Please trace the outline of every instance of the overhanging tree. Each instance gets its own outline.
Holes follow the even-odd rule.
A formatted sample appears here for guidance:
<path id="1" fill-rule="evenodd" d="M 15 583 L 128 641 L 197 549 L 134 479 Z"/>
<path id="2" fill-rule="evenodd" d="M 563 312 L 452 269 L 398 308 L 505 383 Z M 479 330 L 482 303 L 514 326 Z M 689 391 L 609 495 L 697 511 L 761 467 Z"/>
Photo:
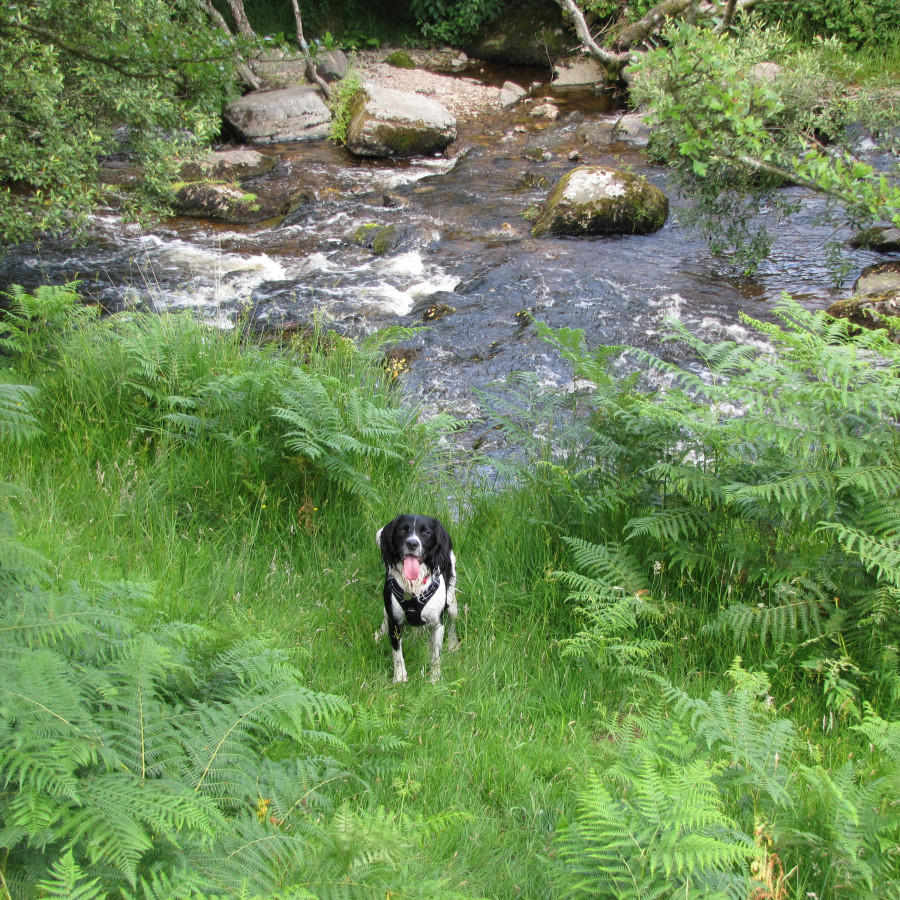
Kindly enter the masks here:
<path id="1" fill-rule="evenodd" d="M 134 0 L 126 7 L 112 0 L 17 0 L 0 6 L 0 215 L 0 241 L 12 244 L 42 233 L 78 229 L 108 190 L 98 181 L 100 159 L 111 153 L 128 153 L 144 173 L 129 191 L 120 191 L 120 201 L 131 214 L 159 208 L 164 202 L 175 168 L 174 158 L 197 140 L 206 140 L 218 130 L 221 107 L 240 62 L 236 42 L 224 29 L 212 25 L 204 4 L 195 0 Z"/>
<path id="2" fill-rule="evenodd" d="M 786 38 L 776 27 L 755 25 L 745 14 L 756 8 L 793 11 L 779 0 L 664 0 L 636 21 L 604 31 L 603 42 L 590 28 L 584 11 L 598 7 L 598 3 L 556 0 L 572 23 L 586 53 L 601 63 L 610 82 L 623 80 L 628 67 L 632 102 L 646 110 L 655 127 L 650 149 L 673 170 L 678 188 L 693 201 L 688 216 L 711 240 L 715 249 L 732 250 L 745 269 L 751 270 L 769 251 L 770 239 L 759 213 L 764 208 L 774 220 L 799 208 L 799 195 L 781 190 L 793 184 L 827 198 L 827 221 L 864 230 L 880 223 L 900 224 L 900 169 L 884 165 L 878 170 L 854 152 L 847 126 L 855 123 L 870 127 L 875 134 L 890 135 L 898 121 L 894 91 L 848 84 L 836 75 L 843 61 L 840 42 L 820 39 L 804 47 Z M 865 0 L 874 24 L 879 0 Z M 781 62 L 781 67 L 759 72 L 758 63 Z M 836 272 L 840 273 L 839 254 L 835 253 Z M 900 25 L 900 12 L 892 20 Z"/>

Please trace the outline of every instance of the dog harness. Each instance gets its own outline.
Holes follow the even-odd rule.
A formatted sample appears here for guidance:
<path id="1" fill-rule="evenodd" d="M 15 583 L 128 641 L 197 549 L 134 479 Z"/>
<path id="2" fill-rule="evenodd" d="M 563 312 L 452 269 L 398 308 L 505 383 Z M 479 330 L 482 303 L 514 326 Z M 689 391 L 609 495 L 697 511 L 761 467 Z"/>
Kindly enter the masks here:
<path id="1" fill-rule="evenodd" d="M 431 575 L 431 582 L 421 594 L 407 594 L 393 576 L 387 576 L 387 583 L 391 593 L 403 610 L 410 624 L 415 625 L 422 623 L 421 614 L 425 606 L 440 588 L 440 577 L 436 575 Z"/>

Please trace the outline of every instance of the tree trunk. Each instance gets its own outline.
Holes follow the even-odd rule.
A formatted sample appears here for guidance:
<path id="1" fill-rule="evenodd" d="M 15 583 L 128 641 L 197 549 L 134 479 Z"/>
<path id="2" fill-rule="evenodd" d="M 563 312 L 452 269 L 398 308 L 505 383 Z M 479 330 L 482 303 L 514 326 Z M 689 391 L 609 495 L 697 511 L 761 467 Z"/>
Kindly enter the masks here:
<path id="1" fill-rule="evenodd" d="M 327 84 L 321 77 L 316 70 L 315 63 L 310 52 L 309 46 L 304 37 L 300 9 L 299 11 L 298 0 L 291 0 L 295 18 L 297 39 L 304 57 L 306 65 L 306 73 L 309 80 L 317 85 L 324 95 L 326 99 L 330 99 L 331 95 L 331 91 Z"/>
<path id="2" fill-rule="evenodd" d="M 257 37 L 250 24 L 245 12 L 243 4 L 243 0 L 227 0 L 233 18 L 239 34 L 243 38 L 250 41 L 256 41 Z"/>
<path id="3" fill-rule="evenodd" d="M 242 58 L 237 70 L 239 78 L 253 90 L 259 90 L 261 86 L 261 82 L 259 80 Z M 205 8 L 209 16 L 217 26 L 230 35 L 231 33 L 226 21 L 210 0 L 206 0 L 205 4 Z"/>

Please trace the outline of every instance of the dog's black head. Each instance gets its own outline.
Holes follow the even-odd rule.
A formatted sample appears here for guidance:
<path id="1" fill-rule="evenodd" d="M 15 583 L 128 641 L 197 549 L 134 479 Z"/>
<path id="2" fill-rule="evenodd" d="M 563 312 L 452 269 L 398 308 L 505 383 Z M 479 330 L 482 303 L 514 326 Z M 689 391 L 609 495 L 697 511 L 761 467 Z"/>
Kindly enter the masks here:
<path id="1" fill-rule="evenodd" d="M 440 573 L 449 579 L 453 577 L 453 572 L 451 555 L 452 541 L 445 528 L 437 519 L 422 516 L 402 515 L 389 522 L 380 532 L 380 547 L 385 566 L 389 568 L 396 566 L 402 567 L 408 572 L 406 560 L 410 558 L 426 565 L 432 573 Z M 411 571 L 418 574 L 418 566 L 413 564 Z M 409 580 L 417 580 L 417 575 Z"/>

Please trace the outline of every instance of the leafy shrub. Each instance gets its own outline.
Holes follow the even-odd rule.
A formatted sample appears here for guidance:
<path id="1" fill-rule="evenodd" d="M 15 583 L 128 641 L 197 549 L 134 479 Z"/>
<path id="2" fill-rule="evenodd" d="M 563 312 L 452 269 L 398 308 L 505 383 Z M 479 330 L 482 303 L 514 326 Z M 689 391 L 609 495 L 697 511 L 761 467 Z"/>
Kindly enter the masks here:
<path id="1" fill-rule="evenodd" d="M 332 140 L 342 144 L 346 142 L 347 130 L 351 117 L 352 100 L 361 86 L 361 80 L 355 72 L 351 71 L 347 76 L 332 86 L 332 95 L 329 102 L 332 112 L 332 118 L 330 126 L 330 136 Z"/>
<path id="2" fill-rule="evenodd" d="M 880 42 L 884 36 L 900 28 L 900 9 L 893 0 L 858 0 L 850 4 L 843 0 L 807 0 L 807 2 L 776 7 L 764 12 L 768 20 L 774 20 L 806 37 L 812 35 L 835 36 L 855 48 Z"/>
<path id="3" fill-rule="evenodd" d="M 900 189 L 896 179 L 855 158 L 846 125 L 862 122 L 875 131 L 893 128 L 892 100 L 843 86 L 836 74 L 842 67 L 843 53 L 838 41 L 822 42 L 814 49 L 799 49 L 779 30 L 749 27 L 735 41 L 713 31 L 681 25 L 668 28 L 666 46 L 645 54 L 631 90 L 636 103 L 649 105 L 655 126 L 650 149 L 670 166 L 680 191 L 691 199 L 686 220 L 700 228 L 716 251 L 733 251 L 738 262 L 749 272 L 768 254 L 771 242 L 765 224 L 799 210 L 799 193 L 782 190 L 791 183 L 821 195 L 828 203 L 824 219 L 861 228 L 900 217 Z M 782 68 L 777 78 L 767 79 L 753 74 L 756 64 L 778 62 Z M 832 249 L 837 261 L 841 255 L 837 244 Z"/>
<path id="4" fill-rule="evenodd" d="M 433 41 L 458 45 L 474 35 L 482 26 L 496 19 L 503 9 L 503 0 L 412 0 L 411 6 L 424 35 Z"/>

